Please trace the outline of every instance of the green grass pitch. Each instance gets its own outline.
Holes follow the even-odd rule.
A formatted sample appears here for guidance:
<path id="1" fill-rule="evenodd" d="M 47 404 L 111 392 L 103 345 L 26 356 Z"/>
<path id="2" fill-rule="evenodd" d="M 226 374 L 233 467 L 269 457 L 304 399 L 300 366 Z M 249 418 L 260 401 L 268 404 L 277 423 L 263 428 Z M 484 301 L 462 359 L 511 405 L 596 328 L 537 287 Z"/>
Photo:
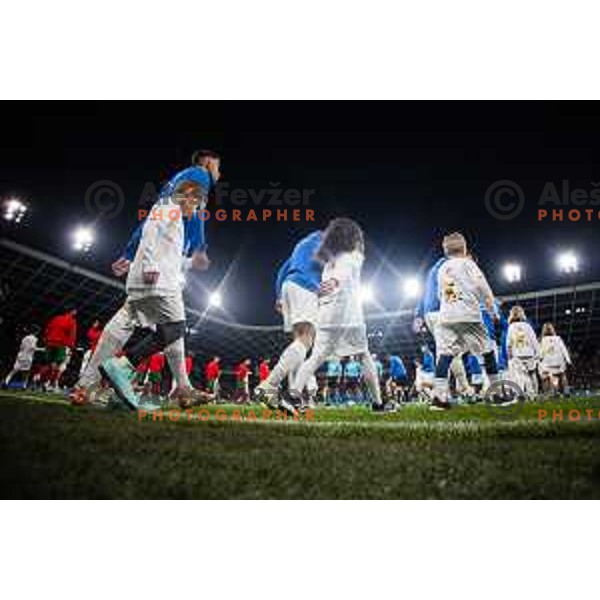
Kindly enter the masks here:
<path id="1" fill-rule="evenodd" d="M 518 415 L 494 414 L 484 406 L 463 406 L 444 413 L 433 413 L 421 406 L 410 406 L 392 415 L 373 415 L 363 408 L 315 409 L 313 421 L 262 420 L 262 407 L 206 407 L 199 420 L 196 408 L 192 419 L 186 414 L 145 417 L 125 412 L 71 407 L 59 396 L 26 393 L 0 392 L 0 472 L 3 498 L 196 498 L 201 499 L 322 498 L 600 498 L 600 397 L 524 404 Z"/>

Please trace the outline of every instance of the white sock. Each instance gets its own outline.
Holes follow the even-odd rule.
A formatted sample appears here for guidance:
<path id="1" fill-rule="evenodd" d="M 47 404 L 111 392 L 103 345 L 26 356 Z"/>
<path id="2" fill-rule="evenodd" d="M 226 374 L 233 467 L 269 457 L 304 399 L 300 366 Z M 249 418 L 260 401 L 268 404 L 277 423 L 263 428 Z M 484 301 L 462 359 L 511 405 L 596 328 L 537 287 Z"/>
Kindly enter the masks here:
<path id="1" fill-rule="evenodd" d="M 313 374 L 309 379 L 306 385 L 306 388 L 308 393 L 310 397 L 316 396 L 318 389 L 318 385 L 316 377 Z"/>
<path id="2" fill-rule="evenodd" d="M 436 377 L 434 381 L 434 396 L 443 402 L 448 402 L 447 394 L 448 396 L 448 378 L 438 378 Z"/>
<path id="3" fill-rule="evenodd" d="M 122 349 L 126 340 L 120 339 L 112 334 L 109 323 L 104 330 L 95 350 L 86 367 L 79 378 L 78 385 L 82 387 L 87 388 L 100 382 L 101 376 L 98 369 L 102 363 L 110 358 L 114 357 L 116 353 Z"/>
<path id="4" fill-rule="evenodd" d="M 382 403 L 381 394 L 377 369 L 371 354 L 367 352 L 368 353 L 363 354 L 361 360 L 363 372 L 363 377 L 369 393 L 372 399 L 374 404 L 381 405 Z"/>
<path id="5" fill-rule="evenodd" d="M 179 338 L 164 349 L 164 353 L 167 359 L 176 386 L 182 388 L 190 388 L 191 384 L 187 373 L 186 366 L 185 347 L 183 338 Z"/>
<path id="6" fill-rule="evenodd" d="M 7 387 L 16 373 L 16 371 L 11 371 L 7 377 L 6 376 L 5 382 L 4 382 Z"/>
<path id="7" fill-rule="evenodd" d="M 265 382 L 277 388 L 287 375 L 294 373 L 298 370 L 304 361 L 307 353 L 307 348 L 301 341 L 296 340 L 287 347 L 280 357 L 278 362 L 273 369 Z"/>

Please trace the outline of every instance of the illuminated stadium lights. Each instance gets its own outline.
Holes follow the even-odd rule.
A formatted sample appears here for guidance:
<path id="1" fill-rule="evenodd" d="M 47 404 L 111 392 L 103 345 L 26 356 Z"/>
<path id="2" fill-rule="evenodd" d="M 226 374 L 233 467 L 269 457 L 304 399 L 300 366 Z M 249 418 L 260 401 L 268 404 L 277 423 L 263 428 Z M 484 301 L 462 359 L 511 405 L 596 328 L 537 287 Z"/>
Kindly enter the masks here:
<path id="1" fill-rule="evenodd" d="M 360 302 L 364 304 L 369 303 L 374 301 L 375 296 L 373 288 L 369 284 L 365 284 L 361 286 L 359 294 L 360 298 Z"/>
<path id="2" fill-rule="evenodd" d="M 17 199 L 13 198 L 8 200 L 4 204 L 4 209 L 3 216 L 5 220 L 16 223 L 20 223 L 27 211 L 27 206 L 21 201 Z"/>
<path id="3" fill-rule="evenodd" d="M 209 295 L 209 305 L 217 308 L 221 308 L 222 306 L 222 296 L 220 292 L 219 291 L 215 291 Z"/>
<path id="4" fill-rule="evenodd" d="M 409 277 L 402 282 L 402 287 L 404 296 L 410 299 L 415 299 L 419 297 L 421 293 L 422 289 L 421 283 L 419 279 L 415 277 Z"/>
<path id="5" fill-rule="evenodd" d="M 522 269 L 520 265 L 513 263 L 507 263 L 503 268 L 503 275 L 506 280 L 511 283 L 519 283 L 522 278 Z"/>
<path id="6" fill-rule="evenodd" d="M 569 274 L 573 274 L 579 271 L 579 260 L 576 254 L 571 251 L 560 253 L 557 258 L 557 265 L 559 270 L 564 273 Z"/>
<path id="7" fill-rule="evenodd" d="M 85 253 L 89 251 L 94 241 L 94 233 L 91 228 L 83 227 L 78 227 L 75 231 L 73 235 L 73 248 L 77 251 Z"/>

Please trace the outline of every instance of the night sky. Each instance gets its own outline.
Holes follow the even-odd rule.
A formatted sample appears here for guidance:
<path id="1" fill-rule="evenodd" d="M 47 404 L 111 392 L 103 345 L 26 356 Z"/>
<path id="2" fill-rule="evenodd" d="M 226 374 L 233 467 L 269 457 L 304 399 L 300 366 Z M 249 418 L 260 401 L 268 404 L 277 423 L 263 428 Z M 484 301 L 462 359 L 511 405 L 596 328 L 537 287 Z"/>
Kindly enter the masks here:
<path id="1" fill-rule="evenodd" d="M 106 274 L 136 224 L 138 204 L 146 181 L 159 185 L 169 173 L 188 164 L 192 150 L 208 146 L 223 154 L 223 179 L 231 188 L 262 189 L 280 181 L 280 188 L 315 189 L 310 206 L 316 212 L 316 224 L 275 222 L 261 223 L 207 222 L 211 272 L 197 276 L 208 291 L 230 270 L 224 292 L 229 317 L 249 324 L 278 322 L 272 309 L 275 266 L 286 258 L 295 241 L 334 216 L 352 216 L 364 227 L 368 241 L 365 280 L 372 281 L 383 309 L 400 307 L 399 277 L 421 271 L 435 258 L 442 233 L 459 228 L 466 233 L 494 289 L 500 294 L 511 289 L 500 279 L 500 265 L 508 259 L 523 263 L 526 279 L 521 289 L 561 286 L 565 279 L 555 272 L 554 255 L 559 248 L 574 248 L 583 257 L 581 280 L 591 281 L 600 278 L 600 261 L 594 240 L 600 223 L 537 222 L 537 202 L 546 182 L 568 180 L 572 188 L 592 189 L 591 181 L 600 182 L 600 105 L 596 103 L 407 103 L 190 102 L 186 103 L 122 103 L 3 103 L 0 147 L 0 197 L 24 196 L 32 208 L 22 228 L 2 226 L 4 235 Z M 98 241 L 91 255 L 82 258 L 71 249 L 68 235 L 76 225 L 94 222 L 84 203 L 85 191 L 97 180 L 113 180 L 125 191 L 126 207 L 116 219 L 95 222 Z M 527 198 L 523 212 L 512 221 L 498 221 L 489 214 L 483 201 L 487 188 L 497 180 L 515 180 Z M 198 307 L 205 306 L 205 296 L 198 292 Z"/>

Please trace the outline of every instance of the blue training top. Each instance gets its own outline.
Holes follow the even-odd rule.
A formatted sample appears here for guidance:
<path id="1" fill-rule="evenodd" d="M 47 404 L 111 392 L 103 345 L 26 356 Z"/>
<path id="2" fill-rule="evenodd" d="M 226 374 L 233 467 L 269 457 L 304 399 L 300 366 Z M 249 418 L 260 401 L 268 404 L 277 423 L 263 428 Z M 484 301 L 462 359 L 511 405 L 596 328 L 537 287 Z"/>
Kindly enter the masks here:
<path id="1" fill-rule="evenodd" d="M 204 167 L 192 166 L 178 172 L 164 185 L 159 194 L 159 200 L 171 196 L 182 183 L 187 182 L 198 184 L 204 193 L 208 194 L 213 184 L 210 174 Z M 205 222 L 200 217 L 199 212 L 195 211 L 189 215 L 183 214 L 184 228 L 184 255 L 189 257 L 196 251 L 202 251 L 206 249 Z M 122 254 L 125 259 L 133 261 L 143 232 L 144 220 L 135 228 Z"/>
<path id="2" fill-rule="evenodd" d="M 322 237 L 322 231 L 315 231 L 300 240 L 294 248 L 290 256 L 279 269 L 276 279 L 275 285 L 277 298 L 281 297 L 281 290 L 284 282 L 289 281 L 293 282 L 303 288 L 315 293 L 318 291 L 323 267 L 319 262 L 315 260 L 314 256 L 321 243 Z"/>
<path id="3" fill-rule="evenodd" d="M 439 291 L 438 286 L 438 272 L 441 266 L 446 262 L 447 258 L 442 256 L 429 270 L 426 279 L 423 294 L 415 310 L 415 317 L 422 318 L 429 313 L 439 311 L 440 307 Z"/>

